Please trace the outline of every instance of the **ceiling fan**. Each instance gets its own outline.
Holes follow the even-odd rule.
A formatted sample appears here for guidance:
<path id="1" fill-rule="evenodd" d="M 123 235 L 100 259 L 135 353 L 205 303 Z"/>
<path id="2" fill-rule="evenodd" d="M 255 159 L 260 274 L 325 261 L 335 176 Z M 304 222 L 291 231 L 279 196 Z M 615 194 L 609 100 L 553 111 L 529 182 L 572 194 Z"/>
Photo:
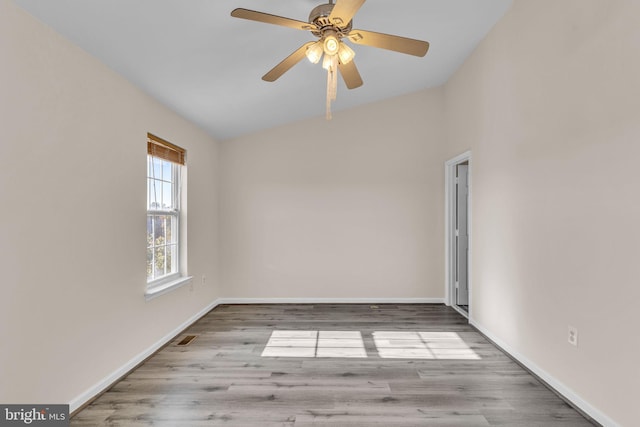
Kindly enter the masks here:
<path id="1" fill-rule="evenodd" d="M 335 0 L 329 0 L 329 3 L 317 6 L 310 13 L 308 22 L 301 21 L 242 8 L 237 8 L 231 12 L 231 16 L 311 32 L 319 40 L 305 43 L 261 78 L 272 83 L 299 62 L 306 56 L 313 63 L 318 63 L 324 55 L 323 66 L 327 71 L 327 119 L 331 118 L 330 107 L 331 101 L 336 99 L 337 73 L 341 74 L 348 89 L 354 89 L 364 84 L 353 60 L 355 53 L 342 39 L 347 39 L 356 44 L 366 45 L 421 57 L 425 56 L 429 48 L 429 42 L 353 28 L 353 17 L 365 2 L 365 0 Z"/>

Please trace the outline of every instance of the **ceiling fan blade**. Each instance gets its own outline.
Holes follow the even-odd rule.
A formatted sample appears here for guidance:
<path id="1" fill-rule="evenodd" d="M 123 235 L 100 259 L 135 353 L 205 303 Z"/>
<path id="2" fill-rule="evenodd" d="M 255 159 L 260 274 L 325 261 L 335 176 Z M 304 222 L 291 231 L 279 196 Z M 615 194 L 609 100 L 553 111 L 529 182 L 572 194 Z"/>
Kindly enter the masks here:
<path id="1" fill-rule="evenodd" d="M 360 8 L 364 4 L 365 0 L 336 0 L 336 3 L 331 12 L 329 19 L 332 23 L 340 27 L 345 26 L 349 23 Z"/>
<path id="2" fill-rule="evenodd" d="M 316 42 L 308 42 L 303 45 L 286 58 L 272 69 L 266 74 L 261 78 L 264 80 L 269 82 L 273 82 L 283 75 L 286 72 L 299 62 L 305 57 L 306 51 L 309 46 Z"/>
<path id="3" fill-rule="evenodd" d="M 363 85 L 363 81 L 357 68 L 353 60 L 346 64 L 338 63 L 338 68 L 346 85 L 348 89 L 354 89 Z"/>
<path id="4" fill-rule="evenodd" d="M 256 11 L 240 8 L 236 8 L 231 13 L 232 17 L 240 18 L 255 21 L 271 24 L 278 25 L 301 30 L 315 30 L 316 26 L 309 23 L 292 19 Z"/>
<path id="5" fill-rule="evenodd" d="M 385 49 L 407 54 L 421 57 L 425 56 L 429 48 L 429 42 L 392 35 L 362 30 L 351 30 L 347 36 L 354 43 Z"/>

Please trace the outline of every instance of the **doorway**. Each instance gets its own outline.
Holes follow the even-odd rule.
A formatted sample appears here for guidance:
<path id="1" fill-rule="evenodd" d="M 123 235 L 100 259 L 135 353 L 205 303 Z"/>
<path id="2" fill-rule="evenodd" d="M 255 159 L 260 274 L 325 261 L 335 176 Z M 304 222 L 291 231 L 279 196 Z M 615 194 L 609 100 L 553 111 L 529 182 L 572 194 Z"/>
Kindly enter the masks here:
<path id="1" fill-rule="evenodd" d="M 466 152 L 446 162 L 445 166 L 446 228 L 446 303 L 469 319 L 471 311 L 470 261 L 471 253 L 470 248 L 471 188 L 470 184 L 471 170 L 471 152 Z"/>

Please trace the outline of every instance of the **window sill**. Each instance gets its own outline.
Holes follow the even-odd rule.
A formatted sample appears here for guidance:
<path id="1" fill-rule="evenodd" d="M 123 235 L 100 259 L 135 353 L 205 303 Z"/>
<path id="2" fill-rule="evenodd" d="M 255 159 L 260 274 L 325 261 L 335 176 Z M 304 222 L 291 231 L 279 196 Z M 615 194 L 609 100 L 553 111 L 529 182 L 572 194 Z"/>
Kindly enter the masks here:
<path id="1" fill-rule="evenodd" d="M 185 276 L 169 282 L 156 286 L 151 289 L 147 289 L 145 296 L 145 300 L 148 301 L 153 299 L 159 296 L 185 285 L 192 281 L 193 276 Z"/>

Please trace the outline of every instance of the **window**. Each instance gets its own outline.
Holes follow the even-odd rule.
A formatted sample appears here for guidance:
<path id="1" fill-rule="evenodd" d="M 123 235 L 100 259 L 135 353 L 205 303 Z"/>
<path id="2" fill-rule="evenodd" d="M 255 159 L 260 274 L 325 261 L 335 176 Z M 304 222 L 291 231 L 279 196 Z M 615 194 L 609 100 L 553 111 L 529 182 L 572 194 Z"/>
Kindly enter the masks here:
<path id="1" fill-rule="evenodd" d="M 180 244 L 181 197 L 181 168 L 185 163 L 185 150 L 148 133 L 147 178 L 147 296 L 162 293 L 182 284 L 187 278 L 183 280 L 180 268 L 181 249 Z"/>

